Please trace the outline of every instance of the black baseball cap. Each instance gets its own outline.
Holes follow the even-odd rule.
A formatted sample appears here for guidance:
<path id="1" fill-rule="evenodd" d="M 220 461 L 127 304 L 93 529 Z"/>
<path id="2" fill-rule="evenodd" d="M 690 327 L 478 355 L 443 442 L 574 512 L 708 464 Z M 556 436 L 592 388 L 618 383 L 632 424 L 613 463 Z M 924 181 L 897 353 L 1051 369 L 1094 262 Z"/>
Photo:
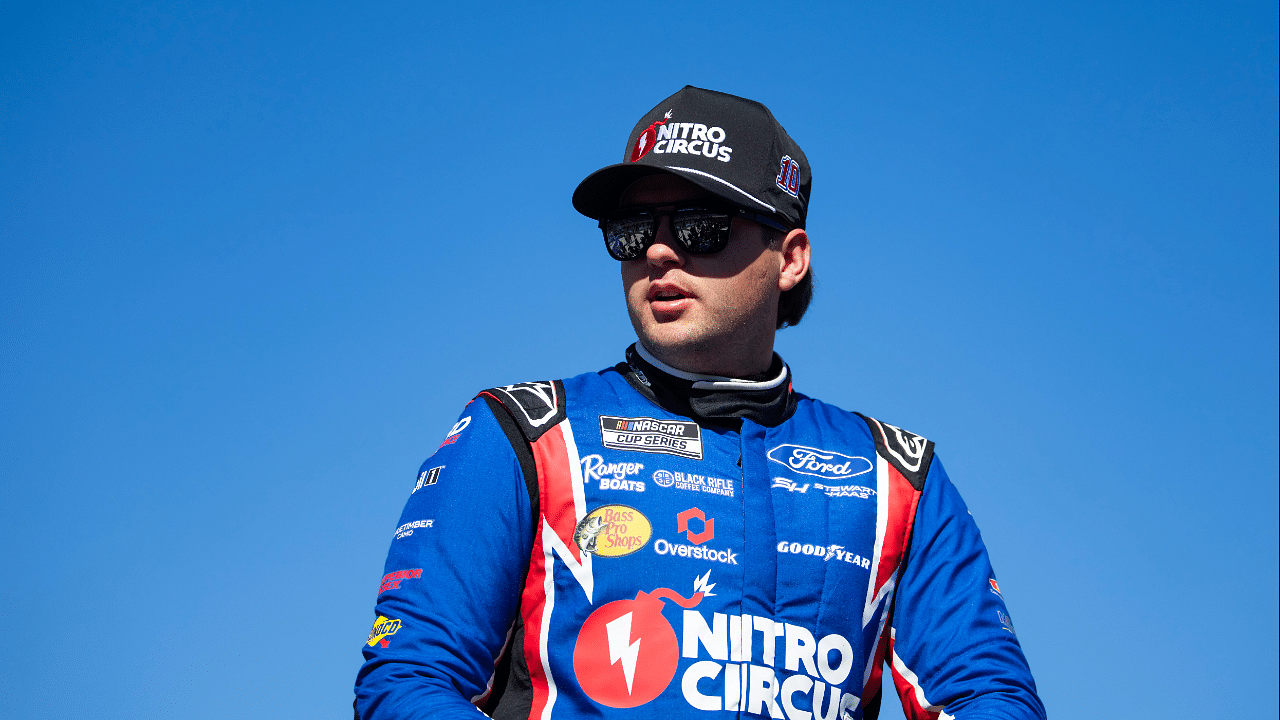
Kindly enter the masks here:
<path id="1" fill-rule="evenodd" d="M 645 113 L 629 135 L 622 162 L 602 168 L 582 181 L 573 194 L 573 205 L 582 215 L 599 220 L 616 210 L 623 191 L 640 177 L 660 173 L 675 174 L 732 203 L 757 213 L 773 215 L 790 227 L 804 228 L 811 185 L 810 169 L 805 155 L 764 104 L 725 93 L 687 86 Z"/>

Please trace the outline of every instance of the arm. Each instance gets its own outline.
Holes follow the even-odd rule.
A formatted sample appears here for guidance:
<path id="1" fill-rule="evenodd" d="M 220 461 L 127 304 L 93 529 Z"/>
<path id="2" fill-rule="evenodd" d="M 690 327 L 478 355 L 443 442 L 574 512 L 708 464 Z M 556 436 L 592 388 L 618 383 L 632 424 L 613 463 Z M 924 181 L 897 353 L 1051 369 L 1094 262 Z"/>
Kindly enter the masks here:
<path id="1" fill-rule="evenodd" d="M 907 718 L 1017 719 L 1046 717 L 1027 663 L 1021 650 L 977 526 L 937 458 L 932 459 L 917 510 L 907 563 L 899 584 L 890 630 L 888 662 Z"/>
<path id="2" fill-rule="evenodd" d="M 533 537 L 530 497 L 521 463 L 509 434 L 484 399 L 472 400 L 441 447 L 424 463 L 391 542 L 377 603 L 374 630 L 362 649 L 366 660 L 356 679 L 356 714 L 365 720 L 419 717 L 446 718 L 482 718 L 476 706 L 485 700 L 494 681 L 495 665 L 507 646 L 516 616 Z"/>

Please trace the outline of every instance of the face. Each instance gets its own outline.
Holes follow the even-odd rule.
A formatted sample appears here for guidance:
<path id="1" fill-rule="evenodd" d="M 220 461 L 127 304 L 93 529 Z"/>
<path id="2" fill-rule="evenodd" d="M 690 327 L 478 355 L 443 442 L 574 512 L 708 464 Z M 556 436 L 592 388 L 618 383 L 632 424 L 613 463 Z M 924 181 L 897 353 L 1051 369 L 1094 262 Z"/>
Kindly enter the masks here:
<path id="1" fill-rule="evenodd" d="M 663 216 L 654 241 L 642 258 L 621 262 L 621 272 L 631 323 L 648 351 L 668 364 L 687 371 L 740 377 L 766 371 L 771 361 L 780 289 L 779 280 L 785 264 L 782 251 L 767 244 L 771 231 L 751 220 L 733 219 L 731 239 L 725 250 L 710 256 L 689 256 L 671 234 L 669 217 Z M 695 185 L 673 175 L 661 174 L 642 178 L 625 191 L 619 206 L 638 205 L 662 206 L 679 205 L 713 196 Z"/>

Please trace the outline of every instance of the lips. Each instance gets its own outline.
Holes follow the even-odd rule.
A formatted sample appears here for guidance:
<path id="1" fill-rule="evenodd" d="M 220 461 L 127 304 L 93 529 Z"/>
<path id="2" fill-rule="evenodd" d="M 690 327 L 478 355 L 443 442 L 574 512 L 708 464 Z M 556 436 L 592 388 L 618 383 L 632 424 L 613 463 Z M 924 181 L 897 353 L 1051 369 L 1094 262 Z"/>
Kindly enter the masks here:
<path id="1" fill-rule="evenodd" d="M 694 297 L 693 293 L 677 284 L 666 281 L 661 281 L 652 283 L 647 294 L 647 299 L 651 301 L 672 301 Z"/>
<path id="2" fill-rule="evenodd" d="M 646 297 L 653 311 L 659 314 L 678 314 L 691 305 L 695 296 L 691 291 L 675 283 L 667 281 L 659 281 L 651 284 Z"/>

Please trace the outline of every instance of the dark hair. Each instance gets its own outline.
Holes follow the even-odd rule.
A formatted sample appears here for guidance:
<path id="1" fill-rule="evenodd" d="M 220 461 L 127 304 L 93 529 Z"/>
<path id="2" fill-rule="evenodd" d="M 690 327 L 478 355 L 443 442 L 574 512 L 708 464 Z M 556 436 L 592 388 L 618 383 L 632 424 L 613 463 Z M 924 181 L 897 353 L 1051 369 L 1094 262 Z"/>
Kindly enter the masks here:
<path id="1" fill-rule="evenodd" d="M 776 329 L 797 325 L 801 320 L 806 312 L 812 300 L 814 288 L 813 271 L 811 266 L 798 284 L 791 289 L 781 293 L 779 300 Z M 766 245 L 780 245 L 786 234 L 771 230 L 763 235 Z"/>

